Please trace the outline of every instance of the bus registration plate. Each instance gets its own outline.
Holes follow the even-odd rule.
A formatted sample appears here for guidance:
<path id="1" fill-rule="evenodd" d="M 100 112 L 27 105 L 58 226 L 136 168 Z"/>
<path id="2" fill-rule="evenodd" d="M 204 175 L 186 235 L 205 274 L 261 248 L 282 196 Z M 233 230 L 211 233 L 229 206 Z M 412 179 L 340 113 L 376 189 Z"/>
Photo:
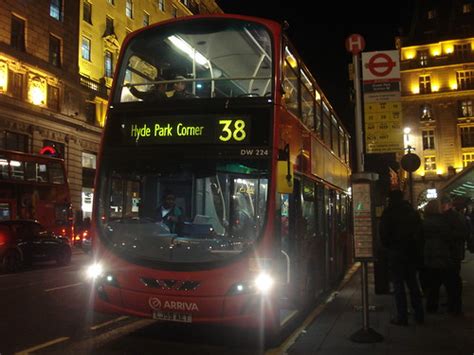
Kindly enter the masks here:
<path id="1" fill-rule="evenodd" d="M 153 314 L 153 319 L 160 320 L 168 321 L 181 322 L 188 323 L 192 323 L 192 316 L 193 315 L 189 314 L 170 312 L 154 311 Z"/>

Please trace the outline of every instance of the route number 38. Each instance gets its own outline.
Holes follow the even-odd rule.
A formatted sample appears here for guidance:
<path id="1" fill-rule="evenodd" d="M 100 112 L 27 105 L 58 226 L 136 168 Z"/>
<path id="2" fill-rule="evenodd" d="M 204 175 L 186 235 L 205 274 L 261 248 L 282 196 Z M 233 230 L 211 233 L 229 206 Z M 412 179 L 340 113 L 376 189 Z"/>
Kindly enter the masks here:
<path id="1" fill-rule="evenodd" d="M 219 124 L 221 125 L 221 134 L 218 139 L 223 142 L 227 142 L 232 139 L 238 142 L 245 140 L 247 134 L 245 129 L 246 125 L 244 120 L 236 119 L 238 120 L 219 120 Z"/>

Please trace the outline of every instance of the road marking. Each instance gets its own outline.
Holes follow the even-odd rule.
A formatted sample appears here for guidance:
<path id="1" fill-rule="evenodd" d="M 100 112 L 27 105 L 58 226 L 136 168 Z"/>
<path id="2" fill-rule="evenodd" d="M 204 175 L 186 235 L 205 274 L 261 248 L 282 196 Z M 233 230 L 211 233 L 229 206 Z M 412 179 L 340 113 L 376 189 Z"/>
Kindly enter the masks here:
<path id="1" fill-rule="evenodd" d="M 91 349 L 97 349 L 109 342 L 111 342 L 125 335 L 151 325 L 157 322 L 156 320 L 148 319 L 143 319 L 125 325 L 121 327 L 113 329 L 109 331 L 88 339 L 78 342 L 74 344 L 68 348 L 69 353 L 76 354 L 89 353 Z"/>
<path id="2" fill-rule="evenodd" d="M 61 337 L 39 345 L 23 350 L 19 352 L 15 353 L 15 355 L 24 355 L 29 354 L 43 348 L 48 347 L 55 344 L 66 341 L 66 340 L 71 339 L 68 337 Z"/>
<path id="3" fill-rule="evenodd" d="M 20 275 L 28 275 L 26 276 L 36 273 L 45 272 L 49 272 L 51 268 L 43 268 L 41 269 L 30 270 L 13 273 L 4 274 L 0 275 L 0 278 L 7 277 L 17 277 Z M 76 265 L 68 265 L 70 266 L 56 267 L 55 266 L 55 270 L 66 270 L 71 269 L 76 267 Z"/>
<path id="4" fill-rule="evenodd" d="M 114 319 L 100 324 L 90 327 L 90 330 L 95 330 L 106 326 L 114 323 L 119 322 L 123 320 L 125 320 L 129 318 L 128 316 L 122 316 Z"/>
<path id="5" fill-rule="evenodd" d="M 69 285 L 62 286 L 49 289 L 45 289 L 44 292 L 49 292 L 58 290 L 72 287 L 75 287 L 83 284 L 83 282 L 79 282 L 81 283 L 77 283 Z"/>

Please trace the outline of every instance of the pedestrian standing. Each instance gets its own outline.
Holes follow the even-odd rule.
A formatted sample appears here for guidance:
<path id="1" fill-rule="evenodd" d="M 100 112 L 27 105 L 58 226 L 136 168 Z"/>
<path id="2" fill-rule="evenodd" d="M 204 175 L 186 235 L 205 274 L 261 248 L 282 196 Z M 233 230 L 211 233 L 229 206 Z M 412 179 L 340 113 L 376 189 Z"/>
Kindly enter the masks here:
<path id="1" fill-rule="evenodd" d="M 439 199 L 432 199 L 425 207 L 422 228 L 422 233 L 424 241 L 424 264 L 426 279 L 426 286 L 425 290 L 426 302 L 426 313 L 437 313 L 439 306 L 439 294 L 441 285 L 444 285 L 448 294 L 448 299 L 452 299 L 453 290 L 452 283 L 452 271 L 455 267 L 455 263 L 451 257 L 450 246 L 451 242 L 450 229 L 447 219 L 443 216 L 442 211 L 441 203 Z"/>
<path id="2" fill-rule="evenodd" d="M 387 248 L 388 252 L 389 269 L 394 288 L 394 294 L 397 312 L 397 317 L 391 320 L 392 324 L 403 326 L 408 325 L 408 310 L 405 286 L 409 289 L 410 294 L 411 304 L 414 310 L 415 321 L 421 325 L 424 321 L 424 311 L 422 303 L 422 298 L 417 277 L 417 268 L 421 262 L 421 257 L 418 249 L 419 244 L 418 240 L 421 227 L 421 220 L 419 215 L 407 201 L 403 199 L 403 193 L 399 190 L 390 191 L 388 205 L 385 209 L 382 214 L 380 226 L 380 234 L 382 245 Z"/>
<path id="3" fill-rule="evenodd" d="M 461 262 L 464 258 L 465 252 L 465 246 L 469 239 L 469 231 L 464 217 L 453 208 L 453 204 L 451 198 L 448 196 L 444 196 L 441 201 L 443 214 L 450 228 L 450 234 L 449 247 L 451 267 L 450 268 L 446 288 L 451 288 L 450 293 L 448 290 L 448 310 L 452 315 L 459 316 L 463 315 L 462 304 L 462 281 L 460 273 L 461 269 Z"/>

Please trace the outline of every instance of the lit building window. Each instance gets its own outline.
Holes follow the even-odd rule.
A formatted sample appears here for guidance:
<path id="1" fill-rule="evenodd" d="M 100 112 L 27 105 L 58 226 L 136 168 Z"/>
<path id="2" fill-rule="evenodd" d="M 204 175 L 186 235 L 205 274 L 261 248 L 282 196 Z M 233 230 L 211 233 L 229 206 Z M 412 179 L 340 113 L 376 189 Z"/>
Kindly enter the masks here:
<path id="1" fill-rule="evenodd" d="M 126 16 L 131 19 L 133 18 L 133 0 L 126 0 L 126 9 L 125 7 Z"/>
<path id="2" fill-rule="evenodd" d="M 436 11 L 435 9 L 431 9 L 427 11 L 427 18 L 430 20 L 435 19 L 437 15 Z"/>
<path id="3" fill-rule="evenodd" d="M 83 20 L 86 22 L 90 24 L 92 24 L 92 5 L 89 1 L 85 0 L 84 0 L 83 5 Z"/>
<path id="4" fill-rule="evenodd" d="M 422 133 L 422 138 L 423 150 L 431 150 L 435 149 L 435 139 L 434 130 L 423 130 Z"/>
<path id="5" fill-rule="evenodd" d="M 158 0 L 158 9 L 163 12 L 165 11 L 165 0 Z"/>
<path id="6" fill-rule="evenodd" d="M 432 120 L 433 118 L 432 112 L 432 108 L 430 104 L 424 104 L 420 106 L 420 120 L 425 121 Z"/>
<path id="7" fill-rule="evenodd" d="M 419 62 L 420 66 L 427 66 L 428 64 L 429 55 L 429 51 L 427 50 L 419 50 L 418 52 L 417 50 L 417 55 Z"/>
<path id="8" fill-rule="evenodd" d="M 425 156 L 424 159 L 424 170 L 427 171 L 436 171 L 436 160 L 435 156 Z"/>
<path id="9" fill-rule="evenodd" d="M 61 67 L 61 40 L 58 38 L 52 35 L 50 35 L 49 42 L 49 63 L 56 67 Z"/>
<path id="10" fill-rule="evenodd" d="M 9 79 L 8 70 L 8 66 L 6 62 L 0 61 L 0 93 L 3 93 L 7 91 L 8 87 L 8 77 Z"/>
<path id="11" fill-rule="evenodd" d="M 473 109 L 473 100 L 463 100 L 458 102 L 458 106 L 459 114 L 460 117 L 472 117 L 473 115 L 474 110 Z"/>
<path id="12" fill-rule="evenodd" d="M 175 19 L 177 16 L 178 12 L 176 7 L 173 7 L 172 10 L 172 15 Z"/>
<path id="13" fill-rule="evenodd" d="M 419 92 L 422 94 L 431 93 L 431 76 L 429 75 L 421 75 L 419 78 Z"/>
<path id="14" fill-rule="evenodd" d="M 469 58 L 472 52 L 471 45 L 470 43 L 466 43 L 464 44 L 454 45 L 454 53 L 457 57 L 462 58 Z"/>
<path id="15" fill-rule="evenodd" d="M 91 43 L 90 39 L 86 38 L 87 37 L 82 37 L 81 54 L 82 58 L 89 61 L 91 60 L 91 55 L 90 57 L 91 51 Z"/>
<path id="16" fill-rule="evenodd" d="M 460 72 L 456 72 L 457 83 L 458 85 L 458 89 L 462 90 L 466 90 L 473 89 L 474 87 L 474 71 L 458 71 Z"/>
<path id="17" fill-rule="evenodd" d="M 466 126 L 464 127 L 460 127 L 461 147 L 474 147 L 474 126 Z"/>
<path id="18" fill-rule="evenodd" d="M 144 12 L 143 17 L 143 26 L 148 26 L 150 23 L 150 15 L 148 13 Z"/>
<path id="19" fill-rule="evenodd" d="M 89 153 L 83 152 L 82 155 L 82 167 L 86 168 L 95 169 L 96 169 L 97 155 L 93 153 Z"/>
<path id="20" fill-rule="evenodd" d="M 104 67 L 105 77 L 111 78 L 113 74 L 113 56 L 111 52 L 109 51 L 105 51 L 104 62 Z"/>
<path id="21" fill-rule="evenodd" d="M 30 74 L 28 86 L 28 100 L 35 105 L 46 105 L 46 80 L 38 76 Z"/>
<path id="22" fill-rule="evenodd" d="M 62 0 L 51 0 L 50 3 L 50 17 L 51 17 L 59 21 L 61 18 Z"/>
<path id="23" fill-rule="evenodd" d="M 112 5 L 115 5 L 115 0 L 107 0 L 108 3 Z"/>
<path id="24" fill-rule="evenodd" d="M 463 14 L 471 13 L 472 11 L 472 4 L 470 3 L 464 3 L 462 6 L 462 10 Z"/>
<path id="25" fill-rule="evenodd" d="M 466 167 L 471 164 L 474 163 L 474 152 L 469 152 L 467 153 L 463 153 L 462 155 L 462 159 L 463 167 Z"/>

